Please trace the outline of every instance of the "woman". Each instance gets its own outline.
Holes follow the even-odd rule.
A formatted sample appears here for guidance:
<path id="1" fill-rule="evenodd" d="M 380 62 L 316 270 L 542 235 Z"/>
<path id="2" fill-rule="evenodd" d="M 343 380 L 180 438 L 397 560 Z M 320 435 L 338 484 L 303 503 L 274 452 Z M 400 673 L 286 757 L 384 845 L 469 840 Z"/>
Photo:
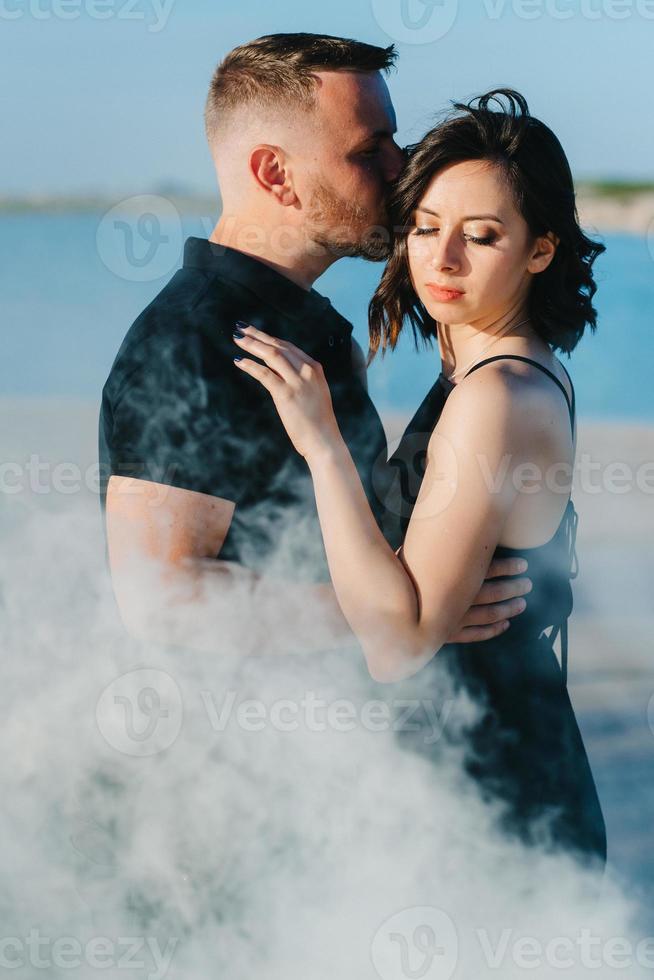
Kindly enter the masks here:
<path id="1" fill-rule="evenodd" d="M 407 165 L 392 195 L 391 213 L 396 231 L 391 258 L 370 306 L 371 355 L 394 346 L 407 319 L 416 335 L 438 340 L 443 368 L 390 463 L 401 468 L 419 450 L 422 432 L 427 465 L 409 517 L 397 521 L 401 545 L 396 552 L 380 532 L 336 423 L 320 365 L 296 347 L 248 326 L 234 335 L 245 356 L 236 363 L 269 390 L 289 436 L 310 468 L 333 585 L 343 613 L 361 644 L 372 677 L 381 682 L 396 682 L 423 669 L 435 657 L 446 658 L 458 682 L 485 706 L 472 734 L 467 767 L 485 792 L 504 801 L 504 822 L 526 840 L 545 839 L 603 864 L 606 854 L 605 825 L 588 762 L 566 688 L 567 618 L 572 607 L 571 584 L 576 514 L 569 494 L 575 453 L 574 394 L 570 378 L 553 351 L 573 351 L 588 323 L 595 330 L 593 263 L 604 247 L 589 240 L 578 226 L 572 177 L 565 155 L 554 133 L 530 115 L 524 97 L 510 90 L 497 90 L 463 105 L 410 149 Z M 520 553 L 528 558 L 533 587 L 526 610 L 504 635 L 480 644 L 446 644 L 445 640 L 480 588 L 492 558 Z M 560 629 L 562 667 L 552 646 Z"/>

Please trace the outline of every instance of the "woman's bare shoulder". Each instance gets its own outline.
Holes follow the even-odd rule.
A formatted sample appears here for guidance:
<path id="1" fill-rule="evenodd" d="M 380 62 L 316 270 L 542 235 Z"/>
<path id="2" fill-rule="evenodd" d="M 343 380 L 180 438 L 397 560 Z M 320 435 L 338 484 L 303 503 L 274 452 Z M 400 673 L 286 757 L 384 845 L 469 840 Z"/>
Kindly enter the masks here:
<path id="1" fill-rule="evenodd" d="M 503 359 L 483 365 L 455 386 L 445 404 L 439 425 L 443 429 L 452 429 L 470 443 L 492 436 L 505 444 L 507 452 L 538 447 L 542 449 L 569 429 L 569 416 L 566 403 L 561 391 L 543 371 L 533 365 L 514 359 Z M 539 361 L 558 377 L 561 372 Z"/>

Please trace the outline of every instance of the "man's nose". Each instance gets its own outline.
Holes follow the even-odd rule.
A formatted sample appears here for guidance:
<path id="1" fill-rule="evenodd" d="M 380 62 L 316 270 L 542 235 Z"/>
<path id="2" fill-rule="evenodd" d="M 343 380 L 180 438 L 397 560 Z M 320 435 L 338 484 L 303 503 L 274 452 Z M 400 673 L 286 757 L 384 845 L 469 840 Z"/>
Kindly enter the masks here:
<path id="1" fill-rule="evenodd" d="M 397 179 L 401 172 L 406 162 L 407 154 L 405 150 L 394 143 L 388 158 L 385 175 L 387 182 L 390 183 Z"/>

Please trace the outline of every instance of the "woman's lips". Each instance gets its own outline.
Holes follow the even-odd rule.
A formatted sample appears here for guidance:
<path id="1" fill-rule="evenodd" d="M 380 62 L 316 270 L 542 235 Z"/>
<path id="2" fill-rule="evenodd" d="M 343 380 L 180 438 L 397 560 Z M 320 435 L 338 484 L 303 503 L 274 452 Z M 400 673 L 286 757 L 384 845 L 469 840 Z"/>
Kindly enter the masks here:
<path id="1" fill-rule="evenodd" d="M 439 286 L 432 283 L 427 283 L 426 286 L 432 296 L 439 302 L 450 302 L 458 299 L 463 295 L 463 291 Z"/>

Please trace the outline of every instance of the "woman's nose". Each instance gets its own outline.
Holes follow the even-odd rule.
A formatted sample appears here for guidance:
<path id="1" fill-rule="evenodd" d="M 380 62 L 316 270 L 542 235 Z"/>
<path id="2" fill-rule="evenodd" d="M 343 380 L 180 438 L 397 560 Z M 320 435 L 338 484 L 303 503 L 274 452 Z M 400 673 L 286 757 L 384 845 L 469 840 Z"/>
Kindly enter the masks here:
<path id="1" fill-rule="evenodd" d="M 438 236 L 434 236 L 430 241 L 431 249 L 431 255 L 429 263 L 434 269 L 458 269 L 460 266 L 460 261 L 457 243 L 454 236 L 445 236 L 442 231 Z"/>

